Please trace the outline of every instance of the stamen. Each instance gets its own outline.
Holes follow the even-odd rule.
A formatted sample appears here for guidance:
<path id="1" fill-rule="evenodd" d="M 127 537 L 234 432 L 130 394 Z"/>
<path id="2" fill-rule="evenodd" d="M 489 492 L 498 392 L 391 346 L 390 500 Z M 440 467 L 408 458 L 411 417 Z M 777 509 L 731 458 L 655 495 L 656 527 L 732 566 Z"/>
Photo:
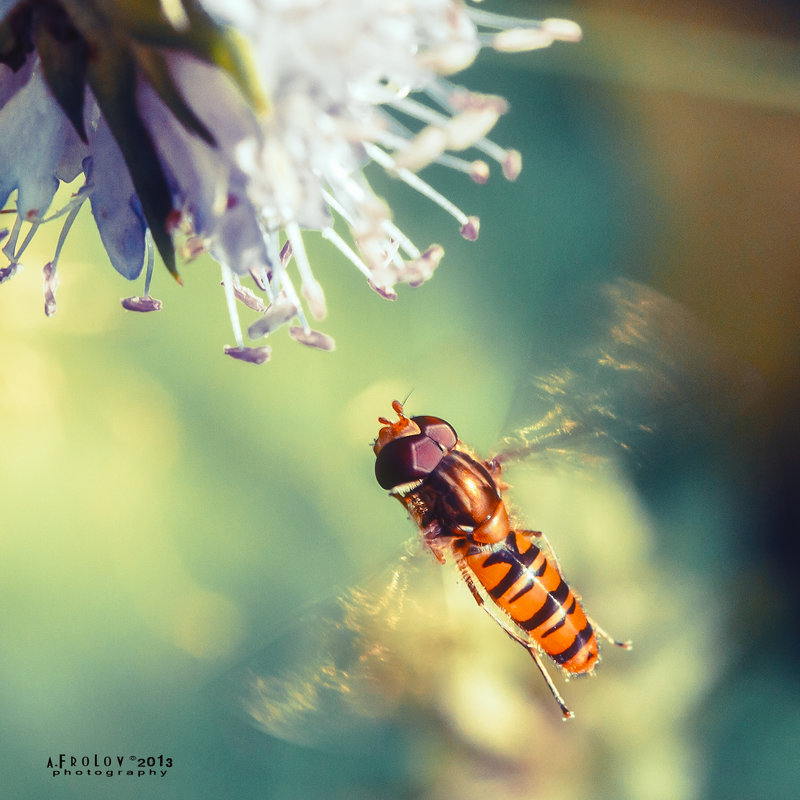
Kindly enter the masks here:
<path id="1" fill-rule="evenodd" d="M 375 225 L 376 220 L 382 227 L 384 221 L 388 219 L 389 212 L 377 198 L 373 198 L 375 202 L 369 205 L 368 199 L 360 203 L 358 219 L 355 217 L 327 191 L 323 191 L 323 197 L 332 209 L 346 221 L 353 234 L 360 252 L 361 259 L 369 269 L 375 270 L 380 268 L 386 264 L 387 260 L 386 252 L 390 249 L 390 244 L 384 241 L 379 231 Z M 367 198 L 367 191 L 355 183 L 363 197 Z"/>
<path id="2" fill-rule="evenodd" d="M 47 263 L 42 269 L 43 277 L 44 311 L 46 316 L 50 317 L 54 315 L 57 309 L 55 297 L 55 293 L 58 285 L 58 278 L 55 260 Z"/>
<path id="3" fill-rule="evenodd" d="M 124 309 L 137 312 L 145 312 L 160 311 L 163 306 L 163 302 L 150 296 L 132 296 L 121 300 L 121 304 Z"/>
<path id="4" fill-rule="evenodd" d="M 22 269 L 22 265 L 17 262 L 11 262 L 7 267 L 0 269 L 0 284 L 4 283 L 15 275 L 18 271 Z"/>
<path id="5" fill-rule="evenodd" d="M 10 262 L 17 262 L 18 260 L 14 252 L 23 221 L 21 217 L 17 215 L 7 240 L 2 249 L 3 254 L 7 257 Z"/>
<path id="6" fill-rule="evenodd" d="M 19 248 L 14 255 L 14 260 L 18 260 L 22 255 L 34 237 L 42 221 L 41 218 L 35 218 L 30 220 L 31 226 L 27 234 Z"/>
<path id="7" fill-rule="evenodd" d="M 473 142 L 472 146 L 500 164 L 505 178 L 510 181 L 516 180 L 520 173 L 522 168 L 521 154 L 516 150 L 503 148 L 488 138 L 482 137 Z M 459 108 L 463 108 L 470 102 L 469 97 L 470 93 L 444 80 L 440 79 L 426 87 L 425 91 L 427 95 L 449 113 L 455 114 Z"/>
<path id="8" fill-rule="evenodd" d="M 235 339 L 239 348 L 243 348 L 243 339 L 241 327 L 236 306 L 236 300 L 233 281 L 233 273 L 227 265 L 221 263 L 222 281 L 225 292 L 229 315 Z"/>
<path id="9" fill-rule="evenodd" d="M 419 250 L 409 238 L 390 220 L 387 219 L 382 221 L 381 226 L 385 233 L 386 232 L 390 239 L 396 240 L 404 252 L 412 258 L 419 258 L 421 254 Z"/>
<path id="10" fill-rule="evenodd" d="M 334 163 L 329 166 L 331 182 L 335 184 L 339 189 L 337 193 L 352 199 L 356 208 L 366 203 L 368 199 L 368 195 L 367 188 L 358 181 L 354 175 L 349 173 L 339 163 Z M 337 204 L 339 212 L 345 217 L 345 213 L 341 205 Z M 323 195 L 330 197 L 330 193 L 323 189 Z"/>
<path id="11" fill-rule="evenodd" d="M 292 248 L 294 256 L 301 278 L 301 290 L 309 305 L 312 315 L 317 319 L 323 319 L 327 313 L 323 291 L 321 286 L 312 274 L 311 267 L 304 246 L 300 229 L 296 222 L 286 223 L 285 231 Z"/>
<path id="12" fill-rule="evenodd" d="M 522 27 L 510 28 L 495 34 L 482 33 L 477 36 L 482 47 L 490 47 L 498 52 L 511 53 L 526 52 L 551 46 L 555 41 L 578 42 L 582 37 L 582 31 L 575 23 L 565 20 L 545 20 L 539 28 Z"/>
<path id="13" fill-rule="evenodd" d="M 287 265 L 293 253 L 291 243 L 287 240 L 278 255 L 274 236 L 270 237 L 267 241 L 267 248 L 269 257 L 274 266 L 273 268 L 272 287 L 277 302 L 283 292 L 284 297 L 294 305 L 297 317 L 301 325 L 308 328 L 306 319 L 302 309 L 300 299 L 286 270 Z"/>
<path id="14" fill-rule="evenodd" d="M 80 207 L 89 197 L 93 188 L 83 184 L 78 190 L 64 206 L 50 215 L 43 218 L 40 221 L 45 224 L 50 222 L 72 212 L 75 207 Z"/>
<path id="15" fill-rule="evenodd" d="M 322 229 L 321 234 L 322 238 L 330 242 L 370 281 L 373 277 L 372 273 L 363 261 L 342 238 L 332 227 Z"/>
<path id="16" fill-rule="evenodd" d="M 353 220 L 338 200 L 329 191 L 322 189 L 322 196 L 327 205 L 344 219 L 348 224 L 352 226 Z"/>
<path id="17" fill-rule="evenodd" d="M 223 349 L 224 354 L 241 361 L 258 365 L 267 362 L 271 355 L 271 348 L 267 346 L 259 347 L 248 347 L 242 346 L 234 347 L 226 345 Z"/>
<path id="18" fill-rule="evenodd" d="M 145 313 L 162 310 L 163 304 L 161 300 L 151 297 L 149 292 L 154 268 L 154 243 L 149 228 L 145 230 L 145 275 L 144 296 L 134 296 L 122 299 L 121 304 L 124 309 L 141 313 Z"/>
<path id="19" fill-rule="evenodd" d="M 447 75 L 459 72 L 470 66 L 475 59 L 478 49 L 474 41 L 449 41 L 419 52 L 417 59 L 420 66 L 441 75 Z"/>
<path id="20" fill-rule="evenodd" d="M 407 97 L 398 97 L 386 104 L 428 125 L 442 125 L 450 118 L 413 98 Z"/>
<path id="21" fill-rule="evenodd" d="M 187 262 L 193 261 L 200 256 L 210 252 L 211 246 L 210 240 L 206 237 L 202 237 L 198 235 L 188 235 L 184 241 L 178 247 L 178 251 L 182 258 Z"/>
<path id="22" fill-rule="evenodd" d="M 466 174 L 476 183 L 482 185 L 488 182 L 489 176 L 489 167 L 483 160 L 470 161 L 446 152 L 440 152 L 430 159 L 428 163 L 435 163 L 450 169 Z M 374 137 L 375 142 L 396 151 L 403 151 L 408 148 L 409 141 L 416 135 L 392 117 L 387 116 L 395 130 L 402 131 L 402 135 L 397 135 L 384 131 L 378 136 Z M 403 166 L 413 167 L 403 162 Z"/>
<path id="23" fill-rule="evenodd" d="M 522 157 L 520 152 L 514 149 L 504 149 L 487 139 L 483 139 L 475 143 L 475 147 L 496 160 L 501 166 L 505 178 L 510 181 L 515 181 L 521 172 L 522 168 Z"/>
<path id="24" fill-rule="evenodd" d="M 407 169 L 397 167 L 393 158 L 379 148 L 369 143 L 365 143 L 365 150 L 370 157 L 385 169 L 399 178 L 410 187 L 422 194 L 456 219 L 461 226 L 461 235 L 471 241 L 477 239 L 479 227 L 479 219 L 475 216 L 468 216 L 450 201 L 414 173 Z"/>
<path id="25" fill-rule="evenodd" d="M 444 114 L 412 98 L 401 98 L 391 104 L 395 108 L 429 125 L 443 126 L 451 122 L 459 113 L 474 110 L 482 111 L 489 110 L 499 115 L 508 112 L 508 103 L 504 98 L 465 90 L 443 79 L 439 79 L 425 88 L 425 93 L 448 113 Z"/>
<path id="26" fill-rule="evenodd" d="M 242 285 L 237 276 L 234 276 L 234 293 L 237 300 L 247 307 L 259 313 L 263 313 L 267 310 L 267 306 L 260 297 L 259 297 L 250 289 Z"/>
<path id="27" fill-rule="evenodd" d="M 145 275 L 145 297 L 149 296 L 150 292 L 150 286 L 153 273 L 154 263 L 154 242 L 149 227 L 145 230 L 145 256 L 146 260 Z"/>
<path id="28" fill-rule="evenodd" d="M 394 160 L 397 168 L 406 169 L 416 173 L 437 160 L 448 147 L 448 139 L 446 131 L 443 127 L 428 126 L 421 131 L 394 153 Z"/>
<path id="29" fill-rule="evenodd" d="M 58 285 L 57 263 L 69 232 L 80 210 L 86 196 L 84 195 L 78 202 L 74 200 L 67 204 L 63 210 L 47 220 L 43 217 L 37 217 L 31 221 L 31 226 L 26 236 L 12 260 L 17 261 L 33 239 L 40 225 L 45 221 L 66 214 L 66 218 L 59 235 L 52 261 L 48 262 L 43 268 L 43 283 L 44 309 L 45 315 L 49 317 L 55 314 L 57 308 L 55 296 Z M 6 246 L 10 246 L 12 251 L 21 228 L 21 219 L 18 215 L 12 234 Z"/>
<path id="30" fill-rule="evenodd" d="M 60 232 L 54 254 L 53 261 L 54 268 L 57 263 L 69 232 L 77 217 L 82 207 L 82 202 L 70 209 Z"/>
<path id="31" fill-rule="evenodd" d="M 543 46 L 547 46 L 554 41 L 577 42 L 582 38 L 581 27 L 571 20 L 556 18 L 549 18 L 542 20 L 531 20 L 485 11 L 472 7 L 468 7 L 465 12 L 475 24 L 507 33 L 512 35 L 512 39 L 523 34 L 529 34 L 532 42 L 532 47 L 521 49 L 533 49 Z M 537 34 L 548 38 L 544 45 L 536 43 Z M 486 34 L 478 34 L 480 38 Z"/>
<path id="32" fill-rule="evenodd" d="M 335 343 L 333 338 L 321 332 L 298 326 L 293 326 L 289 328 L 289 335 L 296 341 L 307 346 L 329 352 L 335 349 Z"/>
<path id="33" fill-rule="evenodd" d="M 386 300 L 395 301 L 399 298 L 394 288 L 390 286 L 380 285 L 371 280 L 368 283 L 370 288 Z"/>
<path id="34" fill-rule="evenodd" d="M 488 182 L 490 175 L 489 167 L 485 161 L 481 160 L 468 161 L 459 157 L 447 153 L 443 153 L 435 161 L 440 165 L 468 175 L 474 182 L 480 185 L 484 185 Z"/>
<path id="35" fill-rule="evenodd" d="M 447 116 L 416 100 L 409 98 L 397 98 L 388 105 L 428 125 L 415 135 L 403 130 L 404 134 L 412 136 L 411 142 L 401 141 L 394 146 L 399 151 L 394 155 L 397 166 L 417 171 L 432 162 L 438 160 L 445 150 L 464 150 L 481 140 L 496 123 L 499 116 L 507 111 L 507 102 L 499 97 L 461 91 L 458 96 L 461 102 L 457 105 L 451 102 L 449 98 L 444 102 L 434 97 L 448 112 Z M 398 123 L 394 128 L 402 127 Z"/>
<path id="36" fill-rule="evenodd" d="M 298 309 L 294 302 L 284 299 L 271 304 L 266 310 L 263 316 L 251 324 L 248 330 L 248 335 L 250 339 L 257 339 L 266 336 L 279 328 L 297 315 Z"/>
<path id="37" fill-rule="evenodd" d="M 410 287 L 415 288 L 430 279 L 444 256 L 444 249 L 439 245 L 433 245 L 418 257 L 418 258 L 406 265 L 408 276 L 407 281 Z"/>
<path id="38" fill-rule="evenodd" d="M 509 15 L 504 15 L 476 8 L 474 6 L 470 6 L 465 9 L 467 14 L 474 24 L 480 26 L 497 29 L 506 29 L 524 26 L 531 27 L 538 27 L 542 24 L 542 20 L 534 20 L 517 17 Z"/>
<path id="39" fill-rule="evenodd" d="M 368 258 L 371 265 L 372 275 L 368 280 L 368 285 L 385 299 L 396 300 L 397 296 L 393 288 L 394 284 L 399 280 L 405 280 L 405 264 L 399 254 L 399 243 L 386 238 L 380 227 L 376 227 L 366 232 L 357 240 L 360 251 Z M 387 268 L 394 264 L 394 269 Z"/>
<path id="40" fill-rule="evenodd" d="M 251 268 L 249 272 L 257 288 L 266 294 L 268 303 L 274 302 L 274 296 L 270 282 L 271 273 L 267 266 L 262 265 L 257 268 Z"/>
<path id="41" fill-rule="evenodd" d="M 385 262 L 384 266 L 391 263 L 398 267 L 398 268 L 402 270 L 404 262 L 399 253 L 400 248 L 399 243 L 393 240 L 388 240 L 386 243 L 386 247 Z"/>
<path id="42" fill-rule="evenodd" d="M 264 239 L 267 251 L 268 259 L 271 269 L 269 276 L 269 281 L 270 289 L 274 296 L 278 295 L 282 289 L 286 275 L 286 268 L 292 256 L 292 250 L 290 241 L 286 241 L 279 252 L 277 248 L 278 235 L 277 231 L 266 235 Z"/>
<path id="43" fill-rule="evenodd" d="M 330 208 L 344 218 L 354 233 L 361 228 L 363 232 L 357 238 L 358 247 L 362 255 L 371 263 L 371 267 L 359 256 L 352 251 L 334 231 L 334 235 L 338 238 L 343 246 L 354 255 L 363 266 L 365 270 L 360 269 L 367 279 L 370 287 L 386 299 L 396 300 L 397 296 L 392 287 L 393 280 L 380 281 L 376 275 L 396 256 L 397 246 L 392 255 L 387 255 L 392 248 L 392 242 L 385 239 L 377 229 L 368 221 L 359 223 L 354 220 L 334 197 L 324 190 L 323 197 L 329 204 Z M 387 224 L 397 232 L 412 251 L 416 251 L 414 245 L 395 227 L 390 223 L 387 217 L 383 216 L 380 220 L 380 227 L 385 233 Z M 402 260 L 398 265 L 403 268 Z"/>

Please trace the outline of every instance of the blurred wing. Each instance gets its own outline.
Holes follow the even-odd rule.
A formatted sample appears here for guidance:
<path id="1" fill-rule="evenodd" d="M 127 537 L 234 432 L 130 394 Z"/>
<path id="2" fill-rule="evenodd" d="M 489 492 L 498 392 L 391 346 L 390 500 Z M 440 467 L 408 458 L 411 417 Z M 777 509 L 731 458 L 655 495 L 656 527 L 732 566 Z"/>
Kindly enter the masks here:
<path id="1" fill-rule="evenodd" d="M 350 750 L 368 743 L 382 721 L 398 713 L 398 708 L 414 707 L 414 698 L 428 693 L 437 673 L 437 653 L 452 649 L 453 637 L 446 632 L 441 567 L 418 552 L 401 558 L 400 563 L 367 585 L 350 589 L 331 602 L 318 604 L 250 661 L 225 676 L 226 703 L 232 698 L 251 724 L 271 735 L 301 745 Z M 456 570 L 447 570 L 455 584 Z"/>
<path id="2" fill-rule="evenodd" d="M 683 306 L 650 288 L 624 279 L 602 287 L 586 306 L 574 312 L 590 322 L 585 344 L 558 368 L 534 377 L 520 390 L 506 429 L 514 432 L 504 438 L 500 463 L 536 454 L 578 460 L 638 449 L 644 435 L 667 430 L 682 435 L 696 433 L 742 407 L 756 395 L 760 382 L 756 372 L 715 343 L 703 326 Z"/>
<path id="3" fill-rule="evenodd" d="M 337 600 L 313 608 L 256 656 L 226 676 L 224 696 L 244 712 L 250 723 L 271 735 L 290 742 L 338 750 L 368 747 L 386 720 L 405 719 L 441 706 L 458 676 L 468 674 L 481 659 L 497 651 L 482 637 L 495 635 L 482 626 L 472 597 L 453 568 L 446 570 L 418 554 L 404 556 L 387 574 L 367 585 L 347 590 Z M 634 449 L 660 425 L 671 430 L 698 429 L 753 395 L 758 382 L 751 371 L 714 345 L 705 331 L 683 307 L 647 287 L 621 280 L 598 293 L 583 316 L 593 324 L 587 345 L 555 370 L 545 371 L 522 388 L 514 417 L 519 420 L 498 458 L 503 462 L 534 455 L 558 458 L 557 462 L 584 466 L 599 458 Z"/>

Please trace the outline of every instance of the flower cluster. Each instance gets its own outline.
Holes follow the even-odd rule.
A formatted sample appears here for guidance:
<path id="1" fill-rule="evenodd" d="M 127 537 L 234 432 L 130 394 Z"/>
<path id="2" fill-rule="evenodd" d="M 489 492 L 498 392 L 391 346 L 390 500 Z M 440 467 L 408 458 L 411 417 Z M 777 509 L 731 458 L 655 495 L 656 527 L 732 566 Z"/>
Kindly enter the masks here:
<path id="1" fill-rule="evenodd" d="M 502 98 L 468 92 L 445 77 L 468 66 L 483 46 L 502 51 L 527 50 L 581 38 L 579 27 L 565 20 L 530 22 L 495 15 L 457 0 L 263 0 L 111 0 L 101 3 L 72 0 L 0 0 L 0 201 L 4 206 L 16 190 L 14 224 L 2 234 L 8 265 L 0 270 L 0 283 L 12 277 L 39 225 L 57 218 L 64 220 L 52 260 L 44 267 L 45 314 L 55 313 L 59 255 L 78 210 L 88 201 L 110 263 L 131 281 L 144 274 L 143 294 L 121 301 L 129 311 L 157 311 L 162 304 L 149 294 L 155 251 L 178 280 L 176 261 L 209 252 L 219 264 L 236 342 L 227 355 L 258 364 L 270 356 L 267 346 L 246 346 L 238 312 L 239 303 L 258 314 L 246 332 L 255 341 L 288 324 L 291 337 L 309 346 L 330 350 L 334 341 L 308 324 L 326 315 L 324 292 L 313 274 L 303 243 L 303 230 L 317 230 L 360 271 L 379 295 L 394 300 L 398 283 L 416 286 L 430 278 L 444 252 L 437 244 L 421 250 L 394 224 L 388 204 L 373 192 L 362 171 L 372 161 L 454 217 L 466 239 L 476 239 L 479 224 L 418 176 L 418 171 L 434 161 L 464 172 L 480 184 L 488 179 L 488 163 L 454 155 L 470 148 L 499 163 L 506 178 L 515 179 L 521 167 L 520 155 L 485 138 L 507 105 Z M 83 183 L 64 208 L 49 212 L 57 187 L 80 177 Z"/>

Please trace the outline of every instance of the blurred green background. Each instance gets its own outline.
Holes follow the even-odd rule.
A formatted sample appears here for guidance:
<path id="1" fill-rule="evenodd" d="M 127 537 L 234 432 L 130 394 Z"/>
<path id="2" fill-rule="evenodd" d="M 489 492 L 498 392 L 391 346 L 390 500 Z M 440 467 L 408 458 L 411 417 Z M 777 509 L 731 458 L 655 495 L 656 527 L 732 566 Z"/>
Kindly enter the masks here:
<path id="1" fill-rule="evenodd" d="M 142 291 L 112 273 L 86 215 L 63 251 L 56 317 L 41 314 L 40 265 L 49 260 L 55 231 L 42 233 L 21 274 L 0 288 L 0 768 L 7 797 L 404 798 L 794 798 L 800 773 L 797 508 L 798 272 L 800 201 L 800 24 L 794 4 L 679 2 L 491 3 L 493 9 L 534 16 L 569 16 L 584 26 L 584 43 L 521 56 L 484 55 L 461 81 L 470 88 L 505 95 L 512 106 L 492 138 L 522 150 L 525 170 L 514 185 L 496 175 L 484 188 L 432 167 L 425 177 L 483 223 L 478 243 L 464 243 L 448 220 L 398 184 L 373 172 L 374 185 L 391 201 L 398 223 L 420 246 L 437 240 L 448 252 L 433 281 L 387 304 L 328 247 L 310 237 L 309 251 L 331 313 L 322 328 L 336 339 L 337 351 L 325 355 L 275 335 L 272 363 L 257 369 L 222 357 L 222 344 L 232 343 L 216 266 L 203 260 L 183 266 L 184 288 L 159 273 L 152 293 L 165 302 L 160 315 L 123 313 L 116 298 Z M 687 305 L 736 362 L 752 365 L 764 383 L 748 397 L 697 398 L 704 407 L 725 406 L 725 418 L 692 426 L 693 408 L 683 409 L 634 469 L 587 477 L 539 472 L 520 482 L 515 500 L 528 523 L 549 533 L 570 578 L 605 627 L 636 642 L 633 653 L 607 653 L 597 678 L 563 687 L 578 719 L 563 726 L 530 661 L 475 611 L 477 650 L 503 651 L 492 672 L 445 697 L 432 692 L 410 713 L 401 707 L 369 749 L 334 754 L 305 749 L 239 728 L 214 706 L 215 686 L 297 617 L 299 608 L 379 572 L 414 531 L 374 483 L 370 444 L 391 400 L 411 394 L 409 409 L 444 416 L 482 453 L 489 453 L 527 376 L 556 363 L 587 327 L 571 301 L 582 291 L 619 275 L 647 283 Z M 61 753 L 171 755 L 176 765 L 165 778 L 50 777 L 46 760 Z"/>

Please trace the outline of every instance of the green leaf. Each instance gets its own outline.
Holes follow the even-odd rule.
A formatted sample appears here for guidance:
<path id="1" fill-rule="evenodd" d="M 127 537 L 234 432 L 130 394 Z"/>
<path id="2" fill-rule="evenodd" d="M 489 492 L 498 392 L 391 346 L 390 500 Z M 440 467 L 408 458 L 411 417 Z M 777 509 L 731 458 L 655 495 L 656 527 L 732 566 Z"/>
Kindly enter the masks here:
<path id="1" fill-rule="evenodd" d="M 269 104 L 258 79 L 250 55 L 250 50 L 244 38 L 233 28 L 218 26 L 205 11 L 197 0 L 185 0 L 184 4 L 190 23 L 192 33 L 189 43 L 189 49 L 198 57 L 226 71 L 234 81 L 257 113 L 264 113 L 269 109 Z"/>
<path id="2" fill-rule="evenodd" d="M 34 39 L 41 61 L 44 78 L 58 103 L 82 140 L 87 143 L 87 138 L 83 119 L 87 66 L 89 47 L 73 28 L 72 35 L 56 37 L 50 29 L 42 15 L 35 20 Z"/>
<path id="3" fill-rule="evenodd" d="M 30 37 L 29 28 L 33 12 L 32 8 L 24 3 L 19 3 L 14 7 L 8 10 L 0 25 L 0 63 L 5 64 L 16 72 L 22 67 L 33 47 Z"/>
<path id="4" fill-rule="evenodd" d="M 206 12 L 198 0 L 182 0 L 188 23 L 185 28 L 177 29 L 168 22 L 160 9 L 160 3 L 149 0 L 142 4 L 135 0 L 107 0 L 107 4 L 114 7 L 114 19 L 126 33 L 141 45 L 182 50 L 222 69 L 229 74 L 253 108 L 260 114 L 268 109 L 268 104 L 254 70 L 249 55 L 249 49 L 243 37 L 231 28 L 219 25 Z"/>
<path id="5" fill-rule="evenodd" d="M 149 83 L 179 122 L 189 131 L 195 134 L 212 147 L 216 146 L 216 141 L 213 135 L 185 101 L 173 80 L 166 61 L 160 52 L 150 48 L 134 47 L 134 56 L 139 67 Z"/>
<path id="6" fill-rule="evenodd" d="M 114 40 L 135 53 L 137 61 L 164 101 L 187 128 L 207 140 L 202 132 L 204 128 L 166 76 L 159 77 L 156 62 L 161 57 L 157 49 L 172 49 L 188 53 L 227 72 L 256 112 L 263 113 L 268 110 L 268 103 L 253 68 L 247 43 L 235 30 L 216 23 L 197 0 L 182 0 L 187 24 L 177 28 L 165 17 L 159 0 L 60 0 L 61 5 L 87 41 L 92 45 Z"/>

